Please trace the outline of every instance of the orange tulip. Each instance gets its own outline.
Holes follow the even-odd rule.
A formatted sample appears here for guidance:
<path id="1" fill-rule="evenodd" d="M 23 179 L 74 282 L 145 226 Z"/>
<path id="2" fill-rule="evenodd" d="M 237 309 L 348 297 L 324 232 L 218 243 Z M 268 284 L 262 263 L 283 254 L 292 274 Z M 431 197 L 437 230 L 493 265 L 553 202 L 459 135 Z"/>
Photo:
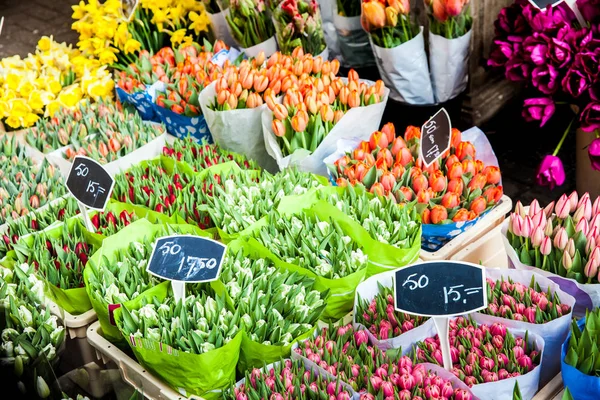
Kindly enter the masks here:
<path id="1" fill-rule="evenodd" d="M 334 119 L 334 112 L 331 107 L 327 104 L 322 104 L 320 110 L 321 119 L 326 122 L 332 122 Z"/>
<path id="2" fill-rule="evenodd" d="M 285 136 L 285 125 L 280 121 L 276 119 L 275 118 L 271 124 L 271 128 L 273 129 L 273 133 L 278 137 L 282 137 Z"/>
<path id="3" fill-rule="evenodd" d="M 323 58 L 320 56 L 318 56 L 313 59 L 313 67 L 312 72 L 313 74 L 317 74 L 321 72 L 321 70 L 323 63 Z"/>
<path id="4" fill-rule="evenodd" d="M 412 201 L 414 194 L 411 189 L 405 186 L 402 186 L 396 194 L 399 202 L 404 200 L 407 201 Z M 402 196 L 398 196 L 401 192 Z"/>
<path id="5" fill-rule="evenodd" d="M 396 179 L 392 173 L 388 171 L 384 171 L 380 179 L 380 183 L 381 183 L 386 193 L 392 190 L 396 182 Z"/>
<path id="6" fill-rule="evenodd" d="M 254 79 L 253 86 L 255 91 L 259 93 L 263 92 L 268 86 L 269 82 L 268 78 L 263 75 L 259 75 L 261 76 L 255 76 Z"/>
<path id="7" fill-rule="evenodd" d="M 297 91 L 287 91 L 284 97 L 283 104 L 287 106 L 298 106 L 298 104 L 302 102 L 301 94 Z"/>
<path id="8" fill-rule="evenodd" d="M 248 97 L 246 101 L 246 107 L 249 108 L 255 108 L 261 105 L 262 105 L 262 100 L 259 94 L 253 92 L 248 95 Z"/>
<path id="9" fill-rule="evenodd" d="M 473 176 L 477 173 L 476 170 L 476 166 L 473 160 L 466 159 L 462 161 L 463 172 L 464 174 L 469 173 Z"/>
<path id="10" fill-rule="evenodd" d="M 493 203 L 497 203 L 501 198 L 503 194 L 503 190 L 502 186 L 498 186 L 496 187 L 490 187 L 483 192 L 483 196 L 485 197 L 487 202 L 493 204 Z"/>
<path id="11" fill-rule="evenodd" d="M 421 216 L 421 220 L 423 224 L 431 224 L 431 215 L 430 217 L 431 211 L 427 208 L 426 208 L 422 211 Z"/>
<path id="12" fill-rule="evenodd" d="M 467 221 L 469 218 L 469 211 L 463 208 L 462 208 L 460 209 L 459 209 L 452 219 L 452 221 L 456 222 Z"/>
<path id="13" fill-rule="evenodd" d="M 360 95 L 357 90 L 353 91 L 352 91 L 348 97 L 348 106 L 352 108 L 359 107 L 360 107 L 361 104 Z"/>
<path id="14" fill-rule="evenodd" d="M 417 193 L 417 202 L 420 203 L 425 204 L 429 203 L 429 202 L 432 197 L 431 192 L 428 190 L 425 189 L 418 192 Z"/>
<path id="15" fill-rule="evenodd" d="M 391 166 L 393 164 L 394 160 L 390 150 L 386 147 L 381 149 L 380 149 L 378 153 L 377 154 L 377 160 L 383 160 L 387 166 Z"/>
<path id="16" fill-rule="evenodd" d="M 459 195 L 461 195 L 464 189 L 464 183 L 462 179 L 463 178 L 455 178 L 457 179 L 452 179 L 448 182 L 448 186 L 447 191 L 450 192 L 456 193 Z"/>
<path id="17" fill-rule="evenodd" d="M 288 116 L 288 111 L 286 107 L 284 105 L 280 104 L 276 104 L 274 107 L 273 112 L 275 118 L 279 120 L 283 120 L 287 118 Z"/>
<path id="18" fill-rule="evenodd" d="M 461 178 L 464 172 L 463 170 L 463 166 L 464 165 L 459 162 L 455 162 L 448 170 L 448 174 L 447 175 L 450 180 L 458 179 L 462 179 Z"/>
<path id="19" fill-rule="evenodd" d="M 369 170 L 368 166 L 365 164 L 360 162 L 355 165 L 355 171 L 356 179 L 361 182 Z"/>
<path id="20" fill-rule="evenodd" d="M 431 223 L 434 224 L 438 224 L 448 219 L 448 215 L 447 210 L 446 208 L 440 205 L 435 205 L 431 210 L 430 215 Z"/>
<path id="21" fill-rule="evenodd" d="M 367 30 L 370 30 L 382 28 L 385 26 L 386 18 L 384 5 L 378 1 L 371 1 L 362 4 L 363 9 L 363 13 L 365 17 L 367 24 Z"/>
<path id="22" fill-rule="evenodd" d="M 455 148 L 457 148 L 459 145 L 461 141 L 462 136 L 461 132 L 457 129 L 456 128 L 452 128 L 451 135 L 451 146 Z"/>
<path id="23" fill-rule="evenodd" d="M 413 157 L 409 149 L 405 147 L 398 152 L 395 159 L 397 164 L 398 163 L 404 166 L 405 166 L 411 162 L 413 161 Z"/>
<path id="24" fill-rule="evenodd" d="M 444 0 L 432 0 L 432 6 L 433 14 L 434 18 L 440 22 L 444 22 L 448 19 L 448 15 L 445 7 Z"/>
<path id="25" fill-rule="evenodd" d="M 384 189 L 382 184 L 378 182 L 375 182 L 371 187 L 369 191 L 374 194 L 383 197 L 385 192 L 385 189 Z"/>
<path id="26" fill-rule="evenodd" d="M 350 161 L 350 157 L 347 155 L 345 155 L 334 162 L 334 164 L 338 169 L 338 170 L 345 167 Z"/>
<path id="27" fill-rule="evenodd" d="M 227 101 L 229 94 L 229 93 L 226 89 L 222 89 L 224 90 L 219 91 L 217 95 L 217 103 L 221 106 Z"/>
<path id="28" fill-rule="evenodd" d="M 228 87 L 227 79 L 223 76 L 216 81 L 215 86 L 215 92 L 219 93 L 221 91 L 224 89 L 227 89 Z"/>
<path id="29" fill-rule="evenodd" d="M 435 193 L 436 192 L 441 192 L 445 190 L 447 185 L 447 181 L 446 178 L 442 172 L 438 170 L 429 176 L 429 185 Z"/>
<path id="30" fill-rule="evenodd" d="M 486 175 L 487 179 L 487 183 L 492 184 L 497 184 L 501 181 L 500 180 L 501 177 L 499 168 L 495 166 L 488 166 L 483 170 L 483 174 Z"/>
<path id="31" fill-rule="evenodd" d="M 350 93 L 349 88 L 345 86 L 340 89 L 338 96 L 341 103 L 341 104 L 345 105 L 348 104 L 348 100 Z"/>
<path id="32" fill-rule="evenodd" d="M 461 0 L 445 0 L 445 8 L 446 12 L 449 17 L 453 17 L 457 16 L 462 12 L 463 8 L 463 6 L 468 2 Z"/>
<path id="33" fill-rule="evenodd" d="M 302 47 L 301 46 L 297 46 L 292 52 L 291 56 L 294 58 L 302 58 L 304 55 L 304 51 Z"/>
<path id="34" fill-rule="evenodd" d="M 387 148 L 389 143 L 388 138 L 383 132 L 379 131 L 376 131 L 371 134 L 369 142 L 370 144 L 370 150 L 374 150 L 379 147 L 380 149 Z"/>
<path id="35" fill-rule="evenodd" d="M 342 118 L 344 115 L 343 111 L 341 110 L 336 110 L 334 113 L 334 124 L 339 122 Z"/>
<path id="36" fill-rule="evenodd" d="M 230 93 L 228 98 L 227 101 L 228 109 L 231 110 L 235 109 L 237 108 L 238 100 L 236 96 L 234 94 Z"/>
<path id="37" fill-rule="evenodd" d="M 476 155 L 475 149 L 472 143 L 468 142 L 460 142 L 460 143 L 456 149 L 455 153 L 459 159 L 460 160 L 462 161 L 468 157 L 473 160 L 474 158 L 475 160 L 475 153 Z"/>
<path id="38" fill-rule="evenodd" d="M 334 76 L 338 74 L 340 66 L 340 63 L 338 59 L 333 59 L 330 64 L 331 68 L 330 73 Z"/>
<path id="39" fill-rule="evenodd" d="M 487 207 L 487 203 L 484 197 L 482 196 L 477 196 L 471 203 L 469 210 L 474 212 L 478 215 L 482 213 Z"/>
<path id="40" fill-rule="evenodd" d="M 292 116 L 291 123 L 292 127 L 295 131 L 300 133 L 305 131 L 308 121 L 308 116 L 306 112 L 302 110 L 299 110 L 296 115 Z"/>
<path id="41" fill-rule="evenodd" d="M 268 89 L 263 93 L 264 99 L 264 100 L 270 110 L 273 111 L 276 104 L 275 96 L 270 89 Z"/>
<path id="42" fill-rule="evenodd" d="M 419 127 L 412 126 L 408 126 L 405 132 L 404 137 L 407 142 L 415 138 L 420 139 L 421 135 L 421 131 Z"/>
<path id="43" fill-rule="evenodd" d="M 357 72 L 353 69 L 350 69 L 348 73 L 348 82 L 357 82 L 359 81 L 359 77 Z"/>
<path id="44" fill-rule="evenodd" d="M 389 144 L 393 142 L 395 137 L 395 127 L 392 122 L 388 122 L 382 127 L 381 131 L 387 136 Z"/>
<path id="45" fill-rule="evenodd" d="M 442 198 L 441 203 L 441 205 L 448 209 L 452 209 L 459 206 L 460 202 L 460 195 L 456 193 L 452 192 L 446 192 Z"/>
<path id="46" fill-rule="evenodd" d="M 475 175 L 474 175 L 468 185 L 468 188 L 473 190 L 478 189 L 484 190 L 483 189 L 487 183 L 487 178 L 485 174 L 480 173 Z"/>
<path id="47" fill-rule="evenodd" d="M 375 89 L 375 93 L 380 97 L 378 98 L 383 98 L 383 97 L 385 93 L 385 86 L 382 80 L 378 80 L 375 83 L 374 87 Z"/>
<path id="48" fill-rule="evenodd" d="M 412 180 L 412 188 L 415 193 L 418 193 L 427 189 L 428 187 L 428 181 L 427 179 L 423 174 L 415 176 Z"/>
<path id="49" fill-rule="evenodd" d="M 396 156 L 400 152 L 402 148 L 407 148 L 406 143 L 402 137 L 399 136 L 394 139 L 393 138 L 391 150 L 393 155 Z"/>
<path id="50" fill-rule="evenodd" d="M 396 162 L 393 166 L 391 173 L 397 178 L 395 179 L 400 179 L 404 174 L 406 170 L 401 164 L 397 163 Z"/>

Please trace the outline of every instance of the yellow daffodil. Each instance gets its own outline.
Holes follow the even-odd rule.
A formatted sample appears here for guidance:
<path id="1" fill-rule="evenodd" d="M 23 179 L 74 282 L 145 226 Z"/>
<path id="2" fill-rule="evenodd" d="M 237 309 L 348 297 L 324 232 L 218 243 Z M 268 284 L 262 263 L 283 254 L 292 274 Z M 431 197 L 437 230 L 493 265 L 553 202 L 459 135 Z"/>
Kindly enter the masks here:
<path id="1" fill-rule="evenodd" d="M 124 54 L 128 54 L 133 53 L 139 51 L 141 47 L 141 43 L 138 41 L 134 39 L 128 39 L 123 47 Z"/>
<path id="2" fill-rule="evenodd" d="M 192 22 L 189 26 L 190 29 L 194 30 L 195 33 L 198 34 L 201 32 L 207 32 L 210 24 L 210 19 L 207 14 L 207 13 L 203 11 L 199 14 L 194 11 L 189 13 L 189 18 Z"/>
<path id="3" fill-rule="evenodd" d="M 45 36 L 44 36 L 39 40 L 37 45 L 39 50 L 44 51 L 48 51 L 51 49 L 52 41 L 53 41 L 51 37 Z"/>
<path id="4" fill-rule="evenodd" d="M 170 39 L 173 46 L 180 44 L 183 40 L 186 34 L 186 29 L 179 29 L 172 33 L 172 34 Z"/>

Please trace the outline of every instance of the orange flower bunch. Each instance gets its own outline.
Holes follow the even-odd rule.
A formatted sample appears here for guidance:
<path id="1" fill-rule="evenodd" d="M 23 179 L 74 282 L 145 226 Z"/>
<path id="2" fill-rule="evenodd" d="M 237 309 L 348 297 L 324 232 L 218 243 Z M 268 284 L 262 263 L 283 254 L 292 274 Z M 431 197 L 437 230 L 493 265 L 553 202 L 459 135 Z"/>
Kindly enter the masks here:
<path id="1" fill-rule="evenodd" d="M 385 87 L 381 79 L 370 87 L 364 82 L 360 82 L 357 72 L 350 69 L 346 83 L 341 77 L 332 77 L 326 73 L 319 76 L 302 75 L 299 79 L 297 86 L 290 87 L 285 93 L 282 104 L 276 104 L 274 100 L 266 102 L 273 113 L 272 129 L 279 142 L 284 156 L 291 154 L 298 149 L 305 149 L 313 152 L 349 109 L 378 103 L 383 99 Z"/>
<path id="2" fill-rule="evenodd" d="M 472 18 L 470 14 L 468 4 L 470 0 L 425 0 L 428 10 L 428 14 L 430 18 L 430 29 L 432 33 L 451 39 L 460 37 L 467 33 L 471 28 L 472 24 Z"/>
<path id="3" fill-rule="evenodd" d="M 477 159 L 475 148 L 472 143 L 462 140 L 460 131 L 453 128 L 451 138 L 451 147 L 436 161 L 426 168 L 418 155 L 421 135 L 420 127 L 409 126 L 406 130 L 404 136 L 396 136 L 394 125 L 388 122 L 380 131 L 373 132 L 369 141 L 362 141 L 357 148 L 336 161 L 333 170 L 338 185 L 364 185 L 370 192 L 385 196 L 389 196 L 400 202 L 416 202 L 424 224 L 437 224 L 473 220 L 497 203 L 503 195 L 503 188 L 499 185 L 501 176 L 498 166 L 485 166 L 483 162 Z"/>
<path id="4" fill-rule="evenodd" d="M 371 34 L 372 39 L 377 46 L 387 48 L 395 47 L 413 38 L 419 31 L 418 27 L 410 18 L 410 0 L 363 0 L 362 7 L 361 21 L 364 29 Z"/>
<path id="5" fill-rule="evenodd" d="M 293 88 L 298 88 L 302 81 L 315 76 L 326 78 L 329 82 L 334 79 L 339 69 L 339 61 L 335 60 L 331 62 L 323 60 L 321 56 L 314 57 L 310 54 L 304 54 L 302 48 L 298 47 L 293 51 L 292 55 L 284 55 L 279 52 L 274 53 L 265 63 L 265 57 L 263 51 L 253 60 L 245 60 L 238 66 L 230 66 L 224 70 L 223 74 L 217 81 L 215 85 L 216 96 L 211 108 L 218 111 L 258 107 L 266 102 L 275 105 L 275 97 Z"/>

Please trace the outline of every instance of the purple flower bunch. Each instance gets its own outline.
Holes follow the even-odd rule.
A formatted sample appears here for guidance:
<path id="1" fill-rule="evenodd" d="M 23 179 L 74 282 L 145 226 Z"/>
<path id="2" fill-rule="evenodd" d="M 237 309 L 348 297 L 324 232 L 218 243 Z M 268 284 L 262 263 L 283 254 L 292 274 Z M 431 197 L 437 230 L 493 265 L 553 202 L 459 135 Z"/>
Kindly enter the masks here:
<path id="1" fill-rule="evenodd" d="M 502 9 L 495 23 L 496 32 L 488 65 L 493 67 L 504 68 L 506 78 L 512 81 L 525 82 L 536 90 L 539 95 L 525 100 L 522 114 L 527 121 L 538 121 L 541 126 L 545 125 L 555 112 L 556 105 L 564 103 L 578 105 L 580 127 L 588 133 L 600 129 L 600 0 L 578 0 L 577 5 L 584 17 L 589 23 L 589 27 L 580 27 L 573 13 L 564 3 L 554 8 L 550 6 L 542 11 L 525 0 L 517 0 L 513 5 Z M 538 183 L 547 186 L 561 185 L 564 181 L 561 162 L 555 157 L 563 141 L 561 141 L 553 155 L 547 157 L 538 171 Z M 589 148 L 589 154 L 594 168 L 600 167 L 593 159 L 600 157 L 600 141 L 598 137 Z"/>

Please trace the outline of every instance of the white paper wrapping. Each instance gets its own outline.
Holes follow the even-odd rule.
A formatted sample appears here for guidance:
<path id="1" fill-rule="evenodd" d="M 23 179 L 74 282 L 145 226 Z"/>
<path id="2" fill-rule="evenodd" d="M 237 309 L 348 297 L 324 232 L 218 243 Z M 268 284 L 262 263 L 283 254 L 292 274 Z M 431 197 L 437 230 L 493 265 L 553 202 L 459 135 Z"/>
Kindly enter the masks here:
<path id="1" fill-rule="evenodd" d="M 263 168 L 273 172 L 277 171 L 276 163 L 266 152 L 261 122 L 261 115 L 265 109 L 268 110 L 266 104 L 253 109 L 244 109 L 225 111 L 213 111 L 209 106 L 215 101 L 216 93 L 215 86 L 217 82 L 213 82 L 200 93 L 199 100 L 202 111 L 205 118 L 214 141 L 220 146 L 227 150 L 233 151 L 244 155 L 249 158 L 258 162 Z"/>
<path id="2" fill-rule="evenodd" d="M 362 140 L 368 140 L 371 134 L 379 128 L 390 90 L 386 88 L 384 96 L 380 103 L 362 107 L 351 108 L 333 128 L 311 155 L 308 150 L 302 149 L 297 150 L 291 155 L 284 157 L 283 156 L 275 135 L 272 130 L 272 113 L 267 107 L 262 114 L 262 127 L 266 149 L 269 155 L 275 159 L 280 171 L 290 166 L 295 166 L 302 170 L 324 176 L 328 176 L 327 167 L 323 161 L 338 149 L 338 141 L 351 139 Z M 363 79 L 369 86 L 375 83 Z"/>
<path id="3" fill-rule="evenodd" d="M 333 21 L 334 7 L 334 2 L 331 0 L 318 0 L 322 21 L 322 27 L 325 37 L 326 44 L 329 49 L 329 55 L 333 58 L 331 59 L 340 57 L 340 47 L 335 27 Z"/>
<path id="4" fill-rule="evenodd" d="M 278 49 L 277 41 L 274 36 L 265 41 L 249 48 L 241 48 L 242 52 L 243 52 L 250 58 L 256 57 L 262 50 L 267 58 L 274 54 Z"/>
<path id="5" fill-rule="evenodd" d="M 470 50 L 470 42 L 472 29 L 464 35 L 455 39 L 449 39 L 435 34 L 429 33 L 429 46 L 431 77 L 435 99 L 437 103 L 445 102 L 457 96 L 466 89 L 468 78 L 468 69 Z"/>
<path id="6" fill-rule="evenodd" d="M 214 14 L 208 13 L 209 19 L 210 17 L 211 27 L 216 39 L 221 40 L 230 47 L 238 47 L 229 30 L 228 24 L 226 18 L 230 10 L 226 9 L 226 10 Z"/>
<path id="7" fill-rule="evenodd" d="M 360 16 L 352 17 L 343 17 L 334 12 L 333 23 L 335 27 L 339 42 L 340 50 L 345 65 L 357 68 L 375 64 L 373 51 L 369 42 L 369 36 L 363 29 L 360 20 Z"/>
<path id="8" fill-rule="evenodd" d="M 479 321 L 490 325 L 496 322 L 500 322 L 510 328 L 523 329 L 537 334 L 544 339 L 545 345 L 542 367 L 540 377 L 542 387 L 558 374 L 561 366 L 560 359 L 557 355 L 561 353 L 561 347 L 566 338 L 570 328 L 573 308 L 575 304 L 575 298 L 560 289 L 559 285 L 533 271 L 508 269 L 500 269 L 486 268 L 486 277 L 495 281 L 503 277 L 506 280 L 511 279 L 515 282 L 519 282 L 528 287 L 533 276 L 536 282 L 544 292 L 550 291 L 557 294 L 562 303 L 569 305 L 572 308 L 570 313 L 554 320 L 543 324 L 536 324 L 513 320 L 479 313 L 478 317 Z"/>
<path id="9" fill-rule="evenodd" d="M 420 27 L 420 33 L 411 40 L 393 48 L 383 48 L 375 45 L 370 38 L 378 69 L 383 80 L 386 85 L 391 91 L 390 97 L 397 101 L 412 104 L 434 104 L 434 99 L 427 58 L 424 46 L 423 27 Z"/>
<path id="10" fill-rule="evenodd" d="M 353 324 L 356 329 L 362 329 L 366 331 L 369 338 L 370 343 L 378 347 L 383 350 L 387 350 L 393 348 L 402 348 L 404 356 L 412 351 L 412 346 L 417 342 L 421 340 L 436 329 L 433 325 L 433 320 L 430 319 L 423 324 L 413 329 L 398 336 L 384 340 L 379 340 L 363 325 L 356 322 L 356 316 L 360 301 L 365 301 L 369 302 L 379 294 L 378 284 L 387 287 L 392 287 L 395 271 L 389 271 L 372 276 L 359 284 L 356 290 L 353 318 Z"/>
<path id="11" fill-rule="evenodd" d="M 573 313 L 574 317 L 581 317 L 585 316 L 587 310 L 600 306 L 600 284 L 581 284 L 573 279 L 563 277 L 536 267 L 523 264 L 520 260 L 516 252 L 507 239 L 508 225 L 511 219 L 507 218 L 503 223 L 501 228 L 502 238 L 509 261 L 509 268 L 514 268 L 518 270 L 529 270 L 548 278 L 559 285 L 562 290 L 575 298 L 576 302 Z"/>

